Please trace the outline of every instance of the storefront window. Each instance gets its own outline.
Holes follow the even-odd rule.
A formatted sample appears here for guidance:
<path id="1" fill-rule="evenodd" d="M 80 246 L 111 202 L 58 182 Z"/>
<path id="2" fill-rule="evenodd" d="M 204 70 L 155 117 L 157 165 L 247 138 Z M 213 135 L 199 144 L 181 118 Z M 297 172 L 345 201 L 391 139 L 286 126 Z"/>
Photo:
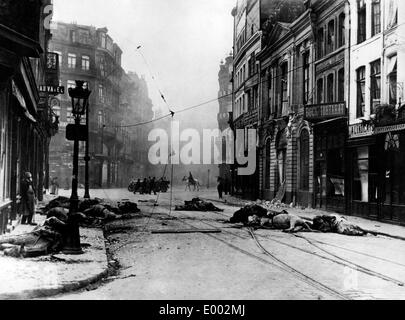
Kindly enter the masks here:
<path id="1" fill-rule="evenodd" d="M 387 135 L 387 140 L 391 142 L 385 145 L 386 158 L 385 177 L 385 204 L 390 205 L 405 205 L 405 169 L 404 165 L 405 161 L 405 133 L 399 134 L 391 133 Z"/>
<path id="2" fill-rule="evenodd" d="M 369 169 L 369 151 L 367 146 L 358 148 L 354 158 L 353 165 L 354 172 L 353 181 L 353 200 L 365 202 L 369 202 L 369 194 L 368 190 L 369 186 L 369 175 L 368 177 Z"/>

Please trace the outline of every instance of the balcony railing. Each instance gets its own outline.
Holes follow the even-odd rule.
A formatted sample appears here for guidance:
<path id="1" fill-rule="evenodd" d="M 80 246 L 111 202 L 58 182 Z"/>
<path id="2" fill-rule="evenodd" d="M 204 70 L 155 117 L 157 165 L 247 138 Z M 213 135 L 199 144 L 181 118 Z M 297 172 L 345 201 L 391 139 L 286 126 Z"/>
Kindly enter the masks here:
<path id="1" fill-rule="evenodd" d="M 331 119 L 339 117 L 345 117 L 347 114 L 346 102 L 337 102 L 335 103 L 325 103 L 321 104 L 309 105 L 305 106 L 304 117 L 307 120 L 319 121 Z"/>

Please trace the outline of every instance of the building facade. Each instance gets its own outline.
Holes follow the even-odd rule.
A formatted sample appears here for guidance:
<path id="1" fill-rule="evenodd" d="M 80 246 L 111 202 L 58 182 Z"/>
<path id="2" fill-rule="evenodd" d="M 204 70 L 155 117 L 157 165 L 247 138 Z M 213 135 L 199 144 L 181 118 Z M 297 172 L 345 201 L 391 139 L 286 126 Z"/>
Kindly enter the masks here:
<path id="1" fill-rule="evenodd" d="M 75 86 L 75 80 L 85 81 L 92 92 L 89 102 L 89 149 L 90 157 L 89 182 L 91 188 L 112 187 L 124 187 L 125 166 L 132 157 L 127 151 L 130 143 L 130 136 L 126 129 L 120 128 L 126 119 L 127 105 L 122 103 L 121 96 L 121 89 L 122 79 L 125 73 L 121 66 L 122 51 L 108 34 L 109 29 L 57 22 L 53 31 L 54 35 L 50 44 L 50 50 L 59 55 L 60 71 L 60 85 L 66 87 L 66 93 L 59 96 L 53 107 L 54 111 L 60 118 L 60 131 L 51 144 L 50 175 L 58 178 L 61 187 L 69 188 L 71 183 L 73 142 L 66 140 L 66 126 L 74 121 L 71 111 L 71 104 L 68 89 Z M 84 143 L 80 144 L 79 183 L 84 185 Z"/>
<path id="2" fill-rule="evenodd" d="M 295 19 L 304 11 L 304 5 L 302 1 L 292 1 L 249 0 L 239 2 L 237 6 L 232 13 L 234 17 L 234 39 L 233 108 L 233 114 L 232 129 L 237 130 L 244 130 L 245 142 L 243 150 L 236 150 L 236 152 L 246 153 L 249 145 L 248 141 L 248 130 L 253 129 L 259 132 L 257 136 L 260 145 L 260 132 L 267 130 L 267 126 L 262 123 L 261 100 L 263 96 L 262 76 L 259 57 L 262 50 L 268 43 L 273 27 L 277 24 L 281 28 Z M 255 173 L 249 176 L 238 176 L 236 167 L 233 173 L 233 180 L 236 194 L 252 199 L 261 198 L 263 191 L 262 184 L 263 167 L 261 158 L 263 157 L 263 147 L 258 147 L 256 157 L 257 161 Z M 283 86 L 285 97 L 287 100 L 287 86 Z M 287 103 L 280 101 L 280 105 L 287 107 Z M 283 111 L 281 106 L 280 113 L 287 112 L 287 108 Z M 284 69 L 285 75 L 287 75 L 287 69 Z M 278 92 L 276 97 L 281 97 Z M 274 100 L 272 103 L 279 103 Z M 270 175 L 270 171 L 265 174 Z"/>
<path id="3" fill-rule="evenodd" d="M 349 20 L 345 18 L 349 16 L 349 4 L 345 1 L 325 1 L 320 0 L 311 2 L 312 27 L 314 40 L 312 101 L 304 107 L 304 119 L 311 124 L 313 137 L 312 146 L 312 159 L 310 156 L 310 163 L 313 170 L 313 182 L 309 185 L 314 189 L 308 201 L 298 204 L 305 206 L 311 205 L 312 199 L 312 206 L 319 209 L 343 213 L 345 209 L 345 176 L 346 172 L 345 157 L 345 149 L 348 129 L 347 125 L 348 103 L 349 46 L 348 40 Z"/>
<path id="4" fill-rule="evenodd" d="M 351 57 L 350 72 L 350 121 L 347 158 L 347 166 L 350 170 L 347 175 L 347 190 L 348 212 L 368 218 L 405 224 L 405 186 L 403 177 L 405 173 L 405 142 L 404 87 L 405 75 L 401 73 L 401 68 L 405 62 L 405 47 L 402 36 L 405 30 L 405 2 L 395 0 L 365 0 L 351 2 L 350 8 L 352 25 L 350 35 L 352 40 L 350 53 Z"/>
<path id="5" fill-rule="evenodd" d="M 122 124 L 135 124 L 135 126 L 131 126 L 124 128 L 129 141 L 126 142 L 122 151 L 125 155 L 125 159 L 127 162 L 127 166 L 121 166 L 122 171 L 120 176 L 124 185 L 128 184 L 128 180 L 133 177 L 139 179 L 151 176 L 160 176 L 161 172 L 154 172 L 155 168 L 153 168 L 148 159 L 149 147 L 148 137 L 149 133 L 153 128 L 153 124 L 149 123 L 154 117 L 153 104 L 150 98 L 147 83 L 144 76 L 140 76 L 133 72 L 128 72 L 123 76 L 122 91 L 122 99 L 123 103 L 127 108 L 125 120 Z"/>
<path id="6" fill-rule="evenodd" d="M 50 139 L 57 129 L 57 117 L 52 114 L 49 104 L 53 98 L 52 94 L 41 92 L 40 88 L 44 85 L 54 85 L 58 83 L 57 56 L 48 53 L 48 42 L 51 36 L 49 25 L 53 8 L 51 1 L 25 1 L 2 1 L 2 8 L 0 12 L 0 234 L 6 231 L 7 223 L 17 218 L 17 204 L 20 194 L 20 184 L 25 172 L 31 172 L 36 190 L 38 199 L 42 200 L 43 191 L 47 186 L 48 150 Z"/>
<path id="7" fill-rule="evenodd" d="M 232 179 L 232 165 L 227 160 L 227 154 L 231 150 L 227 150 L 227 135 L 232 133 L 230 126 L 230 117 L 232 117 L 232 83 L 233 61 L 232 55 L 229 55 L 225 60 L 221 62 L 220 69 L 218 76 L 219 80 L 219 94 L 218 92 L 219 100 L 218 127 L 223 135 L 220 142 L 222 145 L 222 162 L 219 166 L 219 176 L 224 181 L 225 185 L 226 191 L 231 191 L 232 187 L 231 185 Z"/>

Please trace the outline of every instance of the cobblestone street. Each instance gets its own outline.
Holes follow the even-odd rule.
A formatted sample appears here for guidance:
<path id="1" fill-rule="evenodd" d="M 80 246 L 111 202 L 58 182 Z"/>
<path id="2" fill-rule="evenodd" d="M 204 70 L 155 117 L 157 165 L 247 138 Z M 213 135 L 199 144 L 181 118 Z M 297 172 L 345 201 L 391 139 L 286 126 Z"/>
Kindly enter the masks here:
<path id="1" fill-rule="evenodd" d="M 143 215 L 137 219 L 110 226 L 118 228 L 126 227 L 126 231 L 109 235 L 110 251 L 121 264 L 120 274 L 101 285 L 96 289 L 58 296 L 57 299 L 204 299 L 213 300 L 242 299 L 246 300 L 259 299 L 405 299 L 405 290 L 402 281 L 405 277 L 405 254 L 403 248 L 403 241 L 382 236 L 350 237 L 336 234 L 300 233 L 295 235 L 273 230 L 255 230 L 256 242 L 246 228 L 224 223 L 238 209 L 234 206 L 214 203 L 224 209 L 224 213 L 180 212 L 169 210 L 169 194 L 161 194 L 158 206 L 154 207 L 152 202 L 139 202 Z M 92 196 L 114 200 L 127 199 L 134 201 L 156 200 L 156 196 L 135 196 L 124 190 L 92 190 Z M 194 228 L 205 229 L 220 229 L 222 233 L 156 234 L 151 230 L 181 230 Z M 212 198 L 214 192 L 186 193 L 179 189 L 174 189 L 174 205 L 196 196 Z"/>

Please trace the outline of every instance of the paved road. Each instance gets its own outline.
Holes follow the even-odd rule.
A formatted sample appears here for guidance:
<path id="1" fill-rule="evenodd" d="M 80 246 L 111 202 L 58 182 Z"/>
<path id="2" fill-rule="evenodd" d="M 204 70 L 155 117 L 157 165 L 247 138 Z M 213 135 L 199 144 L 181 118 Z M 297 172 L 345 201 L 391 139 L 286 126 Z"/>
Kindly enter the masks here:
<path id="1" fill-rule="evenodd" d="M 159 206 L 155 207 L 149 202 L 139 203 L 144 216 L 125 222 L 124 226 L 131 229 L 120 233 L 112 233 L 109 237 L 111 251 L 120 262 L 122 268 L 118 277 L 91 291 L 83 291 L 55 297 L 59 299 L 150 299 L 154 300 L 167 299 L 247 300 L 278 299 L 405 299 L 405 288 L 402 282 L 405 278 L 405 254 L 403 241 L 380 237 L 350 237 L 333 234 L 302 233 L 297 236 L 273 230 L 255 230 L 255 240 L 246 228 L 224 223 L 236 209 L 224 204 L 216 204 L 223 209 L 223 213 L 178 212 L 169 210 L 169 194 L 162 194 L 159 200 Z M 107 198 L 112 200 L 129 199 L 133 201 L 157 199 L 155 196 L 135 196 L 124 190 L 93 191 L 92 196 Z M 200 233 L 186 234 L 154 234 L 151 230 L 186 229 L 190 228 L 221 229 L 221 233 L 204 234 Z M 179 204 L 185 199 L 190 199 L 195 196 L 204 196 L 205 192 L 197 193 L 187 193 L 177 188 L 174 192 L 174 204 Z M 123 222 L 115 222 L 110 228 L 121 228 Z"/>

